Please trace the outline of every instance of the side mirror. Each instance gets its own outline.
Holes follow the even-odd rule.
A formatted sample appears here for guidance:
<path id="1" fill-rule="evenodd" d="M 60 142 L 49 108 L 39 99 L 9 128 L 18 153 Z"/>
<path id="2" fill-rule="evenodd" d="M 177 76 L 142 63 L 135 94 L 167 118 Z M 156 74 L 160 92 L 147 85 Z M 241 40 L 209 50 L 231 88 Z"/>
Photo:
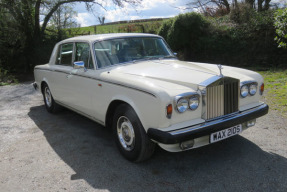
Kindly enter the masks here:
<path id="1" fill-rule="evenodd" d="M 177 53 L 176 52 L 172 53 L 176 56 L 177 56 Z"/>
<path id="2" fill-rule="evenodd" d="M 74 62 L 73 68 L 76 69 L 78 69 L 85 68 L 85 64 L 84 61 L 78 61 Z"/>

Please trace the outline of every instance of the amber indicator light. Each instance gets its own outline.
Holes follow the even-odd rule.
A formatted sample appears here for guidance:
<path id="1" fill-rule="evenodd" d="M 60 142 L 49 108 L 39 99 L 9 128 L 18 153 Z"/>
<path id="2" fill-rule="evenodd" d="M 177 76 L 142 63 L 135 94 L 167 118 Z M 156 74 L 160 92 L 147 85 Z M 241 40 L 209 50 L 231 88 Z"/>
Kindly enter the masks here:
<path id="1" fill-rule="evenodd" d="M 264 90 L 264 83 L 262 83 L 260 89 L 261 96 L 263 94 Z"/>
<path id="2" fill-rule="evenodd" d="M 172 108 L 172 104 L 169 104 L 166 108 L 166 113 L 168 114 L 166 114 L 168 118 L 171 118 L 172 113 L 173 109 Z"/>

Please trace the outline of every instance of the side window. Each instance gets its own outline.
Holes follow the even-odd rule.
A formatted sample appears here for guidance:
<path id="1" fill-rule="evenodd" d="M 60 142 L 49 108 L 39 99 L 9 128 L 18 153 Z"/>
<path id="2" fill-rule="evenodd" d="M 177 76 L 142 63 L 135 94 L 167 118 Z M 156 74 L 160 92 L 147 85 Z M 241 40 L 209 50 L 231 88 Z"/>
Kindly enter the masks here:
<path id="1" fill-rule="evenodd" d="M 88 43 L 76 43 L 76 48 L 75 61 L 83 61 L 85 63 L 85 67 L 88 69 L 94 69 L 94 67 L 91 55 L 90 47 Z"/>
<path id="2" fill-rule="evenodd" d="M 58 54 L 56 62 L 56 64 L 61 65 L 67 65 L 71 66 L 72 64 L 73 48 L 73 43 L 66 43 L 68 44 L 63 44 L 59 46 Z"/>

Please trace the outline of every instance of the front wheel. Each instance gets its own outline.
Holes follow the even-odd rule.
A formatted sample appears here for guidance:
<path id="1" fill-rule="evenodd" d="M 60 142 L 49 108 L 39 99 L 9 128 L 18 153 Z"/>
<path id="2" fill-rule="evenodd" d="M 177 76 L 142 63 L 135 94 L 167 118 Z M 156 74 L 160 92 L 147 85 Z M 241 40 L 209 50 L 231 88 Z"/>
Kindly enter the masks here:
<path id="1" fill-rule="evenodd" d="M 143 161 L 149 158 L 153 154 L 155 147 L 155 143 L 150 140 L 147 136 L 145 131 L 138 117 L 132 107 L 126 104 L 122 104 L 116 108 L 115 114 L 113 118 L 113 131 L 115 140 L 118 148 L 122 155 L 127 159 L 131 161 L 138 162 Z"/>

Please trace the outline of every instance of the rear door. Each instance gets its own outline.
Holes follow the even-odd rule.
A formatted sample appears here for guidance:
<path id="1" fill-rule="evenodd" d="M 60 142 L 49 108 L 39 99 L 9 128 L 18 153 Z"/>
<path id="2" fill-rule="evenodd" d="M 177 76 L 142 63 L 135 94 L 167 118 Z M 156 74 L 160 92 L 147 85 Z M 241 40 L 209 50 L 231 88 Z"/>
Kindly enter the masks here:
<path id="1" fill-rule="evenodd" d="M 69 94 L 72 92 L 71 87 L 67 86 L 68 84 L 68 78 L 70 74 L 73 69 L 72 64 L 73 59 L 74 43 L 65 43 L 58 46 L 57 55 L 55 62 L 55 65 L 53 65 L 53 73 L 51 77 L 52 77 L 49 81 L 51 91 L 53 96 L 55 100 L 61 103 L 66 104 L 70 103 L 72 101 L 69 101 L 70 97 Z"/>

